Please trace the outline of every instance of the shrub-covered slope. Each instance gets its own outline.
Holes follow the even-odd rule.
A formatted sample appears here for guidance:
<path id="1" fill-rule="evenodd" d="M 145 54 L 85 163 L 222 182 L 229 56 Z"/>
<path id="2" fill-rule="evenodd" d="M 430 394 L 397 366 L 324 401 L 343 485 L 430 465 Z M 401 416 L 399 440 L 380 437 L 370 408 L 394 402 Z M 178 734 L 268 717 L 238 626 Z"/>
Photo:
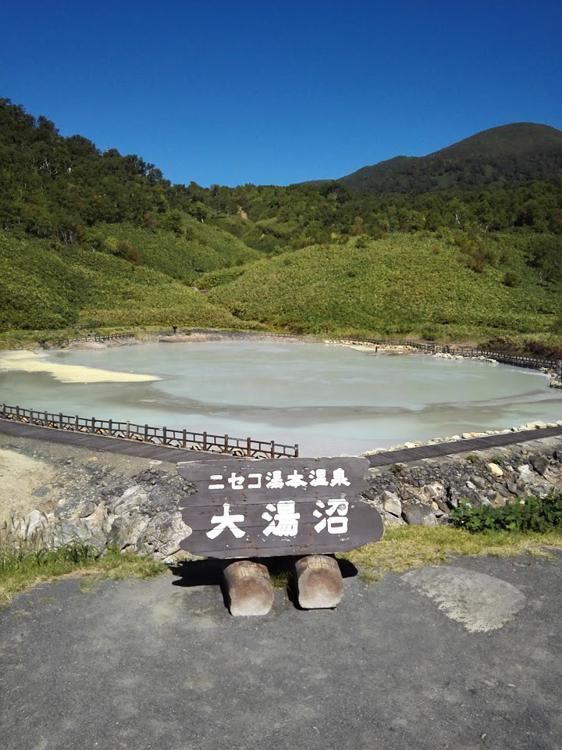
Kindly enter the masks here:
<path id="1" fill-rule="evenodd" d="M 235 327 L 241 324 L 225 310 L 210 303 L 205 296 L 164 274 L 109 254 L 75 246 L 58 245 L 42 240 L 18 239 L 0 232 L 0 330 L 19 329 L 38 330 L 63 328 L 77 324 L 112 327 L 142 325 L 198 325 L 214 327 Z"/>
<path id="2" fill-rule="evenodd" d="M 188 283 L 196 284 L 196 279 L 201 273 L 252 261 L 262 257 L 261 253 L 248 247 L 236 237 L 212 225 L 201 223 L 184 214 L 181 218 L 181 227 L 176 231 L 158 228 L 150 229 L 135 226 L 129 223 L 97 225 L 90 233 L 91 243 L 102 251 L 111 252 L 120 252 L 120 243 L 125 243 L 131 249 L 138 263 Z"/>
<path id="3" fill-rule="evenodd" d="M 525 248 L 503 238 L 492 240 L 486 250 L 490 262 L 476 272 L 467 266 L 480 257 L 454 243 L 425 234 L 411 235 L 404 234 L 370 242 L 362 239 L 344 244 L 319 245 L 203 277 L 200 283 L 210 289 L 209 300 L 227 307 L 236 316 L 298 331 L 343 333 L 356 332 L 403 335 L 477 337 L 515 333 L 549 332 L 559 312 L 562 292 L 561 286 L 541 284 L 538 274 L 526 264 Z"/>

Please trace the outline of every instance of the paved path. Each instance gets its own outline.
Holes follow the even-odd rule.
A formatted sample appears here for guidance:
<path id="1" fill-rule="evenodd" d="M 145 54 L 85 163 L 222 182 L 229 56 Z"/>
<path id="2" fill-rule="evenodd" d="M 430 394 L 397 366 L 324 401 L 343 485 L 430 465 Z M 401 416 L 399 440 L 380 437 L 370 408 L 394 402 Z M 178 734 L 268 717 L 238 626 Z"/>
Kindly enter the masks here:
<path id="1" fill-rule="evenodd" d="M 0 419 L 0 433 L 16 436 L 50 441 L 80 447 L 94 451 L 117 453 L 175 463 L 181 461 L 215 459 L 225 454 L 190 451 L 140 442 L 91 434 L 48 428 Z M 559 435 L 562 435 L 562 427 L 530 430 L 483 437 L 420 447 L 380 453 L 368 457 L 372 467 L 390 465 L 400 462 L 411 462 L 427 458 L 434 458 L 451 454 L 481 450 Z"/>
<path id="2" fill-rule="evenodd" d="M 553 561 L 528 557 L 512 559 L 462 558 L 443 568 L 426 568 L 402 577 L 388 575 L 381 583 L 367 584 L 358 577 L 345 579 L 345 599 L 336 611 L 303 612 L 295 609 L 282 589 L 277 591 L 274 609 L 266 618 L 232 618 L 224 608 L 218 587 L 195 585 L 212 582 L 211 568 L 192 563 L 184 579 L 166 575 L 150 581 L 103 582 L 91 592 L 81 593 L 78 580 L 68 579 L 42 586 L 15 599 L 11 606 L 0 611 L 0 745 L 7 750 L 123 750 L 481 750 L 560 750 L 562 726 L 559 698 L 562 681 L 560 643 L 562 554 Z"/>

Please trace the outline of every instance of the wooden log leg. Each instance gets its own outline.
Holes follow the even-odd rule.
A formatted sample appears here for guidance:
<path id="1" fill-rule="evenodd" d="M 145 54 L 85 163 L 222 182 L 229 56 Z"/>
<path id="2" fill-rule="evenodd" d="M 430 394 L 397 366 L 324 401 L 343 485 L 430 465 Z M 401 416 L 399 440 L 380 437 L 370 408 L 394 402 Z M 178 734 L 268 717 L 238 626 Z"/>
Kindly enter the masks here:
<path id="1" fill-rule="evenodd" d="M 328 608 L 333 608 L 337 606 L 343 597 L 343 579 L 336 559 L 322 555 L 310 555 L 299 559 L 295 564 L 297 577 L 298 599 L 300 606 L 305 609 Z"/>
<path id="2" fill-rule="evenodd" d="M 241 560 L 230 564 L 223 570 L 228 594 L 230 611 L 233 616 L 255 616 L 268 614 L 273 604 L 274 591 L 267 567 L 261 564 L 247 560 Z"/>

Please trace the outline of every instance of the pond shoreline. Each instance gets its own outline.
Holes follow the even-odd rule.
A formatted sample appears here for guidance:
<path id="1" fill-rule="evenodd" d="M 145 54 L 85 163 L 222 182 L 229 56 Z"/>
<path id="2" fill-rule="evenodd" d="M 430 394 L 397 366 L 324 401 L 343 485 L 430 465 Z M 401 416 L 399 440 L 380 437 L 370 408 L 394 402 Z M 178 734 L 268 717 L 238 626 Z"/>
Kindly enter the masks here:
<path id="1" fill-rule="evenodd" d="M 227 340 L 276 341 L 288 343 L 321 343 L 328 346 L 341 346 L 368 353 L 393 356 L 422 354 L 433 357 L 451 360 L 469 360 L 486 362 L 492 365 L 507 364 L 489 356 L 452 353 L 445 351 L 435 352 L 406 343 L 394 343 L 359 341 L 350 337 L 332 338 L 310 335 L 282 334 L 274 332 L 252 331 L 233 331 L 205 329 L 193 329 L 188 333 L 182 332 L 178 333 L 148 332 L 116 340 L 109 337 L 107 342 L 87 340 L 75 340 L 65 347 L 52 348 L 56 351 L 65 351 L 69 349 L 99 349 L 152 342 L 167 343 L 195 343 Z M 562 389 L 562 372 L 547 367 L 541 368 L 531 366 L 522 369 L 539 370 L 549 377 L 549 387 Z M 449 345 L 444 345 L 444 349 L 449 349 Z"/>

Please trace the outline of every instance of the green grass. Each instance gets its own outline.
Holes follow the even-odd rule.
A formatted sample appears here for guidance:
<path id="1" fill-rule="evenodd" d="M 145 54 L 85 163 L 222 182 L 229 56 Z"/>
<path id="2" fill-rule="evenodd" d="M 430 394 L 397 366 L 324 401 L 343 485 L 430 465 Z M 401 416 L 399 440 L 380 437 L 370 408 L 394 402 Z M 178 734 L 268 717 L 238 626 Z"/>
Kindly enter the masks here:
<path id="1" fill-rule="evenodd" d="M 406 335 L 463 340 L 503 335 L 520 335 L 549 337 L 560 308 L 562 288 L 543 286 L 535 273 L 524 265 L 523 251 L 514 242 L 504 254 L 504 262 L 499 266 L 489 265 L 480 274 L 467 268 L 460 250 L 451 243 L 427 234 L 394 234 L 378 241 L 350 241 L 345 244 L 316 245 L 232 269 L 203 276 L 199 284 L 210 288 L 209 301 L 228 307 L 238 318 L 259 321 L 272 327 L 312 333 L 349 334 Z M 502 283 L 506 270 L 523 269 L 520 286 L 509 287 Z"/>
<path id="2" fill-rule="evenodd" d="M 265 256 L 221 228 L 184 216 L 181 231 L 108 224 L 94 228 L 83 245 L 61 245 L 46 240 L 24 239 L 0 232 L 0 346 L 18 339 L 18 332 L 81 329 L 187 326 L 236 329 L 242 328 L 336 336 L 411 337 L 449 342 L 484 343 L 500 339 L 513 348 L 525 349 L 530 342 L 554 350 L 560 346 L 559 322 L 562 314 L 562 285 L 544 284 L 538 272 L 527 265 L 528 237 L 511 233 L 488 236 L 485 247 L 487 263 L 480 273 L 466 266 L 472 246 L 459 244 L 452 233 L 389 234 L 380 240 L 368 240 L 364 237 Z M 139 253 L 138 265 L 100 248 L 109 237 L 126 241 Z M 511 286 L 504 283 L 507 272 L 515 275 L 517 283 Z M 237 216 L 237 225 L 248 224 Z"/>
<path id="3" fill-rule="evenodd" d="M 488 556 L 505 557 L 526 554 L 550 557 L 553 551 L 562 549 L 562 532 L 526 533 L 495 531 L 471 533 L 465 530 L 447 526 L 432 528 L 417 526 L 387 530 L 382 541 L 364 546 L 336 556 L 350 561 L 358 568 L 360 576 L 367 581 L 378 581 L 388 572 L 400 573 L 412 568 L 443 563 L 457 556 Z M 39 583 L 70 575 L 82 577 L 82 589 L 87 590 L 100 580 L 133 577 L 145 579 L 164 572 L 167 568 L 165 564 L 150 557 L 127 552 L 122 553 L 116 548 L 109 549 L 104 555 L 85 545 L 75 544 L 54 550 L 35 549 L 30 547 L 3 544 L 0 550 L 0 606 L 8 604 L 14 596 Z M 285 570 L 273 573 L 272 580 L 277 589 L 288 586 L 290 577 Z"/>
<path id="4" fill-rule="evenodd" d="M 364 546 L 337 556 L 349 560 L 357 567 L 362 578 L 368 581 L 380 580 L 387 572 L 400 573 L 412 568 L 443 563 L 457 556 L 484 556 L 507 557 L 523 554 L 549 556 L 554 549 L 562 549 L 562 531 L 554 531 L 543 533 L 524 533 L 505 531 L 492 531 L 472 533 L 466 530 L 447 526 L 433 528 L 420 526 L 409 526 L 401 528 L 388 529 L 382 541 Z"/>
<path id="5" fill-rule="evenodd" d="M 68 575 L 88 575 L 90 580 L 108 578 L 116 579 L 129 577 L 148 578 L 161 573 L 167 569 L 164 564 L 150 557 L 126 552 L 122 553 L 114 547 L 102 556 L 94 549 L 80 544 L 73 544 L 54 550 L 34 549 L 24 546 L 3 546 L 0 550 L 0 606 L 9 603 L 15 595 L 39 583 Z"/>
<path id="6" fill-rule="evenodd" d="M 20 239 L 0 232 L 0 331 L 65 329 L 75 326 L 99 327 L 164 326 L 176 325 L 239 328 L 243 324 L 223 308 L 212 303 L 202 294 L 165 274 L 106 253 L 79 246 L 63 246 L 40 240 Z"/>
<path id="7" fill-rule="evenodd" d="M 201 223 L 190 217 L 183 216 L 183 231 L 180 235 L 164 229 L 148 230 L 128 223 L 118 224 L 100 224 L 90 234 L 101 241 L 113 238 L 129 242 L 138 253 L 140 264 L 184 282 L 196 285 L 198 276 L 202 273 L 249 262 L 261 258 L 261 253 L 248 247 L 237 237 L 210 224 Z"/>

